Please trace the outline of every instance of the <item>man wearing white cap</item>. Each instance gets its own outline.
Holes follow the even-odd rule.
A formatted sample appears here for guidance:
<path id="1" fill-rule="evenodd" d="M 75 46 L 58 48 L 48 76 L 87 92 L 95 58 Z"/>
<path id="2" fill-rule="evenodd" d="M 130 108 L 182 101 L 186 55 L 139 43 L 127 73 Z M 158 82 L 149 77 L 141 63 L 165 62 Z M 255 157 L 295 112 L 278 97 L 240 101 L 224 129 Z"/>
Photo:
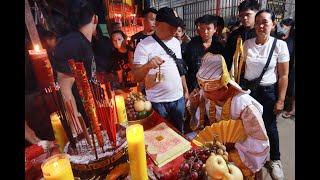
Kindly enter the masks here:
<path id="1" fill-rule="evenodd" d="M 229 151 L 229 156 L 232 160 L 241 170 L 244 176 L 254 177 L 254 173 L 259 172 L 268 158 L 270 148 L 269 141 L 262 117 L 263 106 L 248 94 L 249 92 L 242 90 L 240 86 L 235 82 L 231 80 L 227 68 L 224 58 L 219 54 L 214 55 L 210 53 L 203 55 L 202 64 L 196 76 L 201 90 L 195 89 L 190 95 L 190 108 L 193 116 L 190 123 L 191 127 L 195 130 L 199 128 L 202 129 L 206 125 L 211 125 L 212 123 L 216 123 L 222 120 L 242 120 L 242 125 L 247 136 L 245 140 L 234 144 L 234 150 Z M 208 120 L 206 123 L 204 119 L 204 114 L 206 114 Z M 204 112 L 199 107 L 205 107 L 205 112 Z"/>

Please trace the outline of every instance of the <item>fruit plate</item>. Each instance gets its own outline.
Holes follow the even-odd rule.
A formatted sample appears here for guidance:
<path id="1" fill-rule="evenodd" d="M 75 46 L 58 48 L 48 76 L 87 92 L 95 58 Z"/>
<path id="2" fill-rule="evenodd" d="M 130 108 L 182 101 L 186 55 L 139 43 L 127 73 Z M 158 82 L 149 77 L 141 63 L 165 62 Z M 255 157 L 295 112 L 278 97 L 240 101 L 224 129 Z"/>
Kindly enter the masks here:
<path id="1" fill-rule="evenodd" d="M 143 125 L 143 126 L 149 121 L 150 117 L 154 114 L 154 110 L 152 109 L 149 113 L 148 111 L 148 115 L 144 118 L 142 119 L 132 120 L 128 120 L 128 125 L 139 124 Z"/>

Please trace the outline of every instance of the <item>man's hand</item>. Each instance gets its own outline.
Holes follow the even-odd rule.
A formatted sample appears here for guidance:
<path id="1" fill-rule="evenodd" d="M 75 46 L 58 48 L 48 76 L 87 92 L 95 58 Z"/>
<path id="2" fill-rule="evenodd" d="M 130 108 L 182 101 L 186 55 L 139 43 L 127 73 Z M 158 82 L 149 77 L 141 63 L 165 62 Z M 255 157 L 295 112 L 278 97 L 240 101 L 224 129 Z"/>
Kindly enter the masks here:
<path id="1" fill-rule="evenodd" d="M 148 73 L 150 70 L 151 69 L 155 69 L 159 67 L 159 66 L 165 62 L 165 61 L 160 58 L 161 57 L 156 56 L 152 58 L 147 62 L 147 63 L 143 65 L 137 64 L 133 64 L 133 68 L 131 72 L 133 76 L 132 79 L 135 82 L 139 82 L 148 81 L 144 79 L 147 78 L 146 79 L 150 78 L 149 79 L 152 77 L 145 77 L 147 76 L 147 73 L 150 76 Z M 155 74 L 153 80 L 153 82 L 155 78 Z"/>
<path id="2" fill-rule="evenodd" d="M 155 69 L 159 67 L 159 66 L 165 62 L 165 61 L 160 58 L 161 57 L 156 56 L 149 60 L 148 62 L 150 69 Z"/>
<path id="3" fill-rule="evenodd" d="M 189 97 L 190 101 L 190 104 L 194 107 L 196 108 L 199 107 L 200 101 L 200 90 L 197 88 L 195 89 L 191 92 Z"/>

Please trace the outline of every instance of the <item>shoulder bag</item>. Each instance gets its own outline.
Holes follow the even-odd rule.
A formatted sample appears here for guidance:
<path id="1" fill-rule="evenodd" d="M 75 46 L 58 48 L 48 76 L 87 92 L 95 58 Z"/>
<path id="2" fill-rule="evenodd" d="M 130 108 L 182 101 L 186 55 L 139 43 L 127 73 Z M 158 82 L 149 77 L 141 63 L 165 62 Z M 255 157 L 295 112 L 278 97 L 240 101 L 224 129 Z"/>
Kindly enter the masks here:
<path id="1" fill-rule="evenodd" d="M 272 55 L 275 48 L 276 42 L 277 42 L 277 38 L 275 38 L 272 45 L 267 61 L 259 77 L 249 81 L 244 78 L 243 77 L 242 85 L 241 87 L 245 90 L 251 89 L 250 90 L 252 91 L 250 92 L 255 92 L 256 90 L 259 86 L 261 80 L 268 67 L 271 60 Z"/>
<path id="2" fill-rule="evenodd" d="M 187 69 L 188 69 L 186 64 L 183 59 L 180 59 L 176 57 L 175 53 L 162 42 L 159 38 L 159 37 L 156 36 L 154 32 L 152 35 L 152 36 L 162 47 L 166 52 L 169 55 L 175 60 L 180 76 L 182 76 L 186 74 L 187 73 Z"/>

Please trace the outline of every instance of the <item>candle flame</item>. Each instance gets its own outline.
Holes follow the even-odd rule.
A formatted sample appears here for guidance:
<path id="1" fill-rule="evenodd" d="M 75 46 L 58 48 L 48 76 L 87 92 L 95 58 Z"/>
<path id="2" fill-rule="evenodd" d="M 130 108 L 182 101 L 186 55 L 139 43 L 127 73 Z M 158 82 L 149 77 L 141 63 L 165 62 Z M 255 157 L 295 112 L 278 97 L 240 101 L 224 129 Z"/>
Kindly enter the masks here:
<path id="1" fill-rule="evenodd" d="M 58 162 L 54 162 L 53 165 L 54 167 L 58 167 Z"/>
<path id="2" fill-rule="evenodd" d="M 133 134 L 136 134 L 137 132 L 136 133 L 137 129 L 135 128 L 133 128 Z"/>
<path id="3" fill-rule="evenodd" d="M 34 47 L 34 49 L 36 52 L 40 52 L 40 48 L 38 44 L 37 43 Z"/>

